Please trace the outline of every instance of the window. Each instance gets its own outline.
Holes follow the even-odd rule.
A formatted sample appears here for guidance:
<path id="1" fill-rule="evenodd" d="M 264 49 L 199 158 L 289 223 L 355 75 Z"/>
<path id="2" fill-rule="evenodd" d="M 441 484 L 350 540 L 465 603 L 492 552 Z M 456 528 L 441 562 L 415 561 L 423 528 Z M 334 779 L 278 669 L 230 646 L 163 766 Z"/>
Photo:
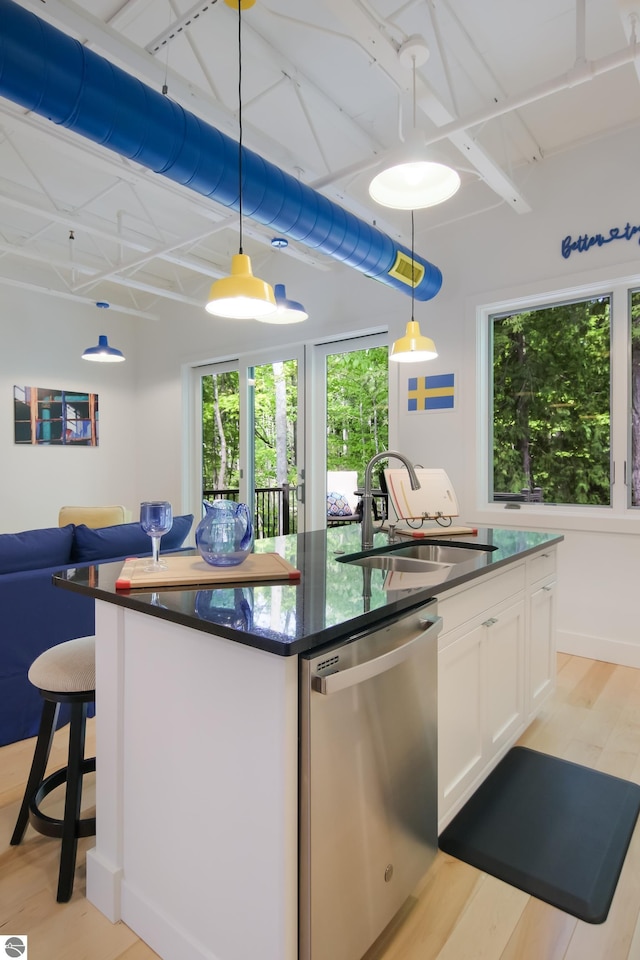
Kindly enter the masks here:
<path id="1" fill-rule="evenodd" d="M 630 490 L 631 506 L 640 506 L 640 290 L 629 290 L 630 331 L 631 347 L 630 403 L 631 461 L 631 477 Z"/>
<path id="2" fill-rule="evenodd" d="M 492 434 L 490 440 L 490 501 L 517 500 L 561 504 L 611 506 L 611 292 L 606 294 L 489 316 L 490 356 L 492 364 Z M 638 299 L 638 365 L 640 370 L 640 303 Z M 638 396 L 638 437 L 640 441 L 640 396 Z M 639 441 L 638 491 L 640 495 L 640 445 Z"/>

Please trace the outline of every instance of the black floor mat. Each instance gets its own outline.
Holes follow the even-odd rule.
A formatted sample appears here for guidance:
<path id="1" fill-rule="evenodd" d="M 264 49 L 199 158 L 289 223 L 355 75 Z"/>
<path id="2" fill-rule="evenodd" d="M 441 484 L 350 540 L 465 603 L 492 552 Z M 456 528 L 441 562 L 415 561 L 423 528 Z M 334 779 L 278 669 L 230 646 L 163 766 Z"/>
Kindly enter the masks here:
<path id="1" fill-rule="evenodd" d="M 442 833 L 438 843 L 442 850 L 578 918 L 591 923 L 602 923 L 606 919 L 640 807 L 640 785 L 523 747 L 513 747 Z"/>

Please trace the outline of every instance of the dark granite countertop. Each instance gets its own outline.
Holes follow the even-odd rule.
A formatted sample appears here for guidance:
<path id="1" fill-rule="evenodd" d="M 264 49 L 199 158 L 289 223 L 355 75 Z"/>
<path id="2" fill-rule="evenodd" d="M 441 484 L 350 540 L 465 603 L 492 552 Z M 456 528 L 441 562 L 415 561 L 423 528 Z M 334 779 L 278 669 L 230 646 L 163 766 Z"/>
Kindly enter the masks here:
<path id="1" fill-rule="evenodd" d="M 550 533 L 496 528 L 479 528 L 476 536 L 439 537 L 419 542 L 453 543 L 494 548 L 475 550 L 473 559 L 427 574 L 389 574 L 380 569 L 368 570 L 358 565 L 341 562 L 340 558 L 360 551 L 360 525 L 353 525 L 257 541 L 255 552 L 277 552 L 301 571 L 299 582 L 227 584 L 214 588 L 172 587 L 151 592 L 147 589 L 123 591 L 114 588 L 123 563 L 107 563 L 63 571 L 53 576 L 55 585 L 241 643 L 281 656 L 300 654 L 379 624 L 383 620 L 421 604 L 451 588 L 560 542 L 563 536 Z M 375 533 L 374 549 L 387 546 L 386 534 Z M 413 541 L 403 537 L 402 546 L 407 546 Z"/>

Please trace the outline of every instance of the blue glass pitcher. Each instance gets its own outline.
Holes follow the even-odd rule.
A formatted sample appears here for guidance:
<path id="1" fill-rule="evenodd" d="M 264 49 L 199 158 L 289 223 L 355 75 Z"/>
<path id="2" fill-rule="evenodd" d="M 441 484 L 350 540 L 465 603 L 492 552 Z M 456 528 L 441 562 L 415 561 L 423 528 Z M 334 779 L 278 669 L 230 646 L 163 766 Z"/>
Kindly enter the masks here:
<path id="1" fill-rule="evenodd" d="M 215 566 L 231 566 L 241 564 L 251 552 L 253 544 L 253 529 L 251 517 L 247 505 L 228 500 L 216 500 L 211 502 L 204 501 L 206 514 L 197 526 L 195 533 L 196 546 L 202 558 L 208 563 Z"/>
<path id="2" fill-rule="evenodd" d="M 218 589 L 212 590 L 202 590 L 197 592 L 195 600 L 195 612 L 199 618 L 241 631 L 251 631 L 253 624 L 253 591 L 248 588 Z"/>

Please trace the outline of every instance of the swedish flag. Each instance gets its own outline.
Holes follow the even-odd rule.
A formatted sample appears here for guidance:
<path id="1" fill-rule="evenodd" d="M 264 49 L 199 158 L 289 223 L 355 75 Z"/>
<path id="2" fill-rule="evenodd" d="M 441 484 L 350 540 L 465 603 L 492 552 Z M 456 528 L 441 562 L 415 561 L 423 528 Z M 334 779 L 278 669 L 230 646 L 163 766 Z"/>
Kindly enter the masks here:
<path id="1" fill-rule="evenodd" d="M 408 378 L 408 412 L 441 409 L 453 409 L 454 405 L 455 387 L 454 380 L 456 375 L 450 374 Z"/>

